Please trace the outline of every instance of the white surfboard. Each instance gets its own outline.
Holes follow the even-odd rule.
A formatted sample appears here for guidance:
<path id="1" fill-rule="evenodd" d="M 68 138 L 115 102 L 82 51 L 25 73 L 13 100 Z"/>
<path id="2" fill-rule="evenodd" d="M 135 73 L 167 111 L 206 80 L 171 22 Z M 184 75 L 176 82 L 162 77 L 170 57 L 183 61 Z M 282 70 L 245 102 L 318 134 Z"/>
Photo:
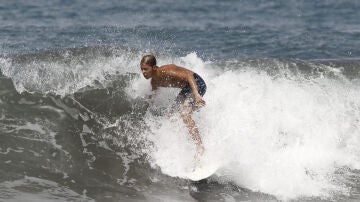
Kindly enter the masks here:
<path id="1" fill-rule="evenodd" d="M 197 166 L 191 171 L 187 173 L 185 173 L 184 177 L 194 181 L 198 181 L 209 177 L 214 174 L 215 174 L 216 170 L 217 172 L 218 167 L 216 166 L 208 165 L 206 166 Z"/>

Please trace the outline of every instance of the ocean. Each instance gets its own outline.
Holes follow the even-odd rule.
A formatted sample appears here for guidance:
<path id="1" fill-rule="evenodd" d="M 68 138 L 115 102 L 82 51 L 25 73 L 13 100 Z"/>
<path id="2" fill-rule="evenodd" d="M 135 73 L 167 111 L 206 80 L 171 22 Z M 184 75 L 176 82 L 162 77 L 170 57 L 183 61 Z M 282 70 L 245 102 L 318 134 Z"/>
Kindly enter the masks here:
<path id="1" fill-rule="evenodd" d="M 360 201 L 360 81 L 360 11 L 360 2 L 347 0 L 301 1 L 289 0 L 269 1 L 261 0 L 245 1 L 185 0 L 181 1 L 165 0 L 133 1 L 57 0 L 10 1 L 2 0 L 0 8 L 0 201 L 105 201 L 152 201 L 192 201 Z M 155 54 L 159 66 L 172 63 L 192 70 L 200 75 L 207 83 L 206 105 L 192 114 L 199 129 L 206 152 L 201 160 L 203 164 L 218 167 L 214 175 L 200 181 L 187 180 L 186 171 L 194 165 L 195 146 L 179 114 L 167 116 L 180 89 L 172 88 L 160 88 L 152 101 L 147 98 L 152 93 L 150 83 L 140 72 L 140 59 L 147 54 Z"/>

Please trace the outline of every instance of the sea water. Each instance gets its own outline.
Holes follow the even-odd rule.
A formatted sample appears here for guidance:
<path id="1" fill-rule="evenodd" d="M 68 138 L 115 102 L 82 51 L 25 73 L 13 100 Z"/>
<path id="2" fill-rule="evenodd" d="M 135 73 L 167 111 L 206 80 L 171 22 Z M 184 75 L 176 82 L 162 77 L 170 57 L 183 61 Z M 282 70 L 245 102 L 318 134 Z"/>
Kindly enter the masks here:
<path id="1" fill-rule="evenodd" d="M 178 1 L 158 0 L 150 2 L 114 1 L 99 2 L 95 1 L 38 1 L 2 1 L 0 11 L 0 200 L 5 201 L 261 201 L 291 200 L 310 201 L 359 201 L 360 110 L 359 64 L 359 3 L 352 1 L 221 1 Z M 141 76 L 139 64 L 142 56 L 150 53 L 157 57 L 158 65 L 173 63 L 190 69 L 199 74 L 207 83 L 206 106 L 194 112 L 193 117 L 199 129 L 205 148 L 203 163 L 219 167 L 212 177 L 200 182 L 190 182 L 181 174 L 194 164 L 195 145 L 178 113 L 170 117 L 167 113 L 180 89 L 160 88 L 152 101 L 146 99 L 151 93 L 150 83 Z"/>

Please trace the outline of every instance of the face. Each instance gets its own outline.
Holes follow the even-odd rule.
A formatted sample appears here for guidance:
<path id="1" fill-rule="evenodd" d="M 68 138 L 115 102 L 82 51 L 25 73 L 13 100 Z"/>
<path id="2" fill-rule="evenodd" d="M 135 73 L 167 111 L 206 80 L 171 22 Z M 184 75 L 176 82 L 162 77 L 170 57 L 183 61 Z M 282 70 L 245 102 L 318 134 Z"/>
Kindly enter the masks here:
<path id="1" fill-rule="evenodd" d="M 141 65 L 141 69 L 143 76 L 147 79 L 151 78 L 152 77 L 153 69 L 150 65 L 144 63 L 142 64 Z"/>

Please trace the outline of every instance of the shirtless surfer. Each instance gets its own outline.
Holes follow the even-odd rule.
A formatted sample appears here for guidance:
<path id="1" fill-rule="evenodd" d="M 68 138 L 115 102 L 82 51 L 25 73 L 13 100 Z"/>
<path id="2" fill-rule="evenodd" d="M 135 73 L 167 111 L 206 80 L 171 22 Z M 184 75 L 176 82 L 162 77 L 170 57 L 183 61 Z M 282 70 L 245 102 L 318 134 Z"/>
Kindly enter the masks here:
<path id="1" fill-rule="evenodd" d="M 181 105 L 181 116 L 189 131 L 189 133 L 194 141 L 196 142 L 197 149 L 197 153 L 201 155 L 203 154 L 204 150 L 198 128 L 195 123 L 191 116 L 192 112 L 196 109 L 206 104 L 202 97 L 206 91 L 206 85 L 203 79 L 199 75 L 188 69 L 171 64 L 165 65 L 160 67 L 156 66 L 156 58 L 152 55 L 147 55 L 142 58 L 140 63 L 141 69 L 143 76 L 147 79 L 151 78 L 151 82 L 152 90 L 154 91 L 158 89 L 158 87 L 173 87 L 182 89 L 175 100 L 177 104 Z"/>

